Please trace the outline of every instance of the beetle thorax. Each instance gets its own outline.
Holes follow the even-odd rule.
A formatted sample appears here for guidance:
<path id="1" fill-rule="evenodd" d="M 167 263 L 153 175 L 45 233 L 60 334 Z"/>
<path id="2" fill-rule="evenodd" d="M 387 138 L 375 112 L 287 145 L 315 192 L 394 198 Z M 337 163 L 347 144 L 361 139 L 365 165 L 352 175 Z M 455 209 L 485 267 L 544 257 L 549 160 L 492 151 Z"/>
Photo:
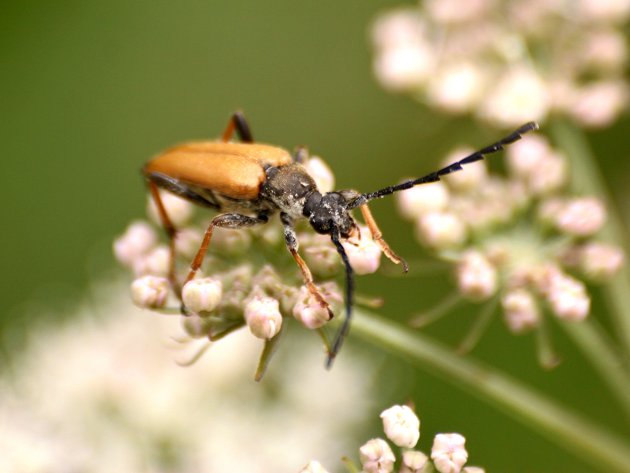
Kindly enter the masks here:
<path id="1" fill-rule="evenodd" d="M 293 163 L 288 165 L 277 167 L 270 167 L 266 169 L 267 179 L 263 184 L 260 193 L 261 197 L 270 201 L 281 211 L 293 218 L 304 218 L 303 210 L 307 197 L 314 192 L 318 192 L 316 184 L 313 179 L 299 163 Z"/>

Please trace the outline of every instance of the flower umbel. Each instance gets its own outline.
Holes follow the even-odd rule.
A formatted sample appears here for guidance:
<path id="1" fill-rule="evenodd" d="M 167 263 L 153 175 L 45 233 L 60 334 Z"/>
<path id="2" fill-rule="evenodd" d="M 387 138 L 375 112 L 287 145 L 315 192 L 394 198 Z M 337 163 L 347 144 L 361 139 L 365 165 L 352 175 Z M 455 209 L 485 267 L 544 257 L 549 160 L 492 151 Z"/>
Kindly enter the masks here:
<path id="1" fill-rule="evenodd" d="M 613 276 L 623 263 L 624 257 L 620 248 L 596 239 L 607 217 L 603 203 L 596 197 L 568 195 L 565 190 L 568 170 L 567 160 L 540 135 L 526 136 L 507 150 L 508 173 L 506 177 L 482 171 L 484 163 L 478 163 L 477 178 L 466 184 L 446 178 L 441 185 L 440 215 L 448 215 L 458 225 L 451 225 L 444 238 L 436 239 L 437 230 L 426 222 L 430 219 L 437 226 L 436 211 L 428 205 L 420 205 L 401 194 L 398 198 L 403 215 L 415 222 L 420 242 L 429 247 L 438 257 L 454 264 L 459 296 L 471 301 L 492 304 L 498 295 L 508 328 L 514 333 L 540 328 L 544 313 L 569 321 L 581 321 L 589 314 L 590 297 L 586 287 L 579 277 L 601 282 Z M 424 314 L 413 321 L 418 326 L 435 317 Z M 469 350 L 472 344 L 469 340 L 464 345 Z M 474 333 L 473 338 L 477 339 L 480 333 Z M 485 327 L 485 321 L 476 325 Z"/>
<path id="2" fill-rule="evenodd" d="M 372 33 L 375 55 L 373 65 L 376 77 L 386 90 L 408 93 L 446 114 L 470 114 L 499 126 L 513 126 L 528 120 L 544 121 L 551 113 L 566 115 L 586 127 L 603 127 L 616 120 L 628 103 L 629 89 L 623 77 L 628 55 L 622 27 L 630 16 L 630 5 L 627 1 L 601 2 L 586 0 L 575 2 L 545 2 L 526 0 L 480 0 L 461 2 L 450 0 L 422 1 L 418 7 L 401 8 L 380 16 L 373 26 Z"/>

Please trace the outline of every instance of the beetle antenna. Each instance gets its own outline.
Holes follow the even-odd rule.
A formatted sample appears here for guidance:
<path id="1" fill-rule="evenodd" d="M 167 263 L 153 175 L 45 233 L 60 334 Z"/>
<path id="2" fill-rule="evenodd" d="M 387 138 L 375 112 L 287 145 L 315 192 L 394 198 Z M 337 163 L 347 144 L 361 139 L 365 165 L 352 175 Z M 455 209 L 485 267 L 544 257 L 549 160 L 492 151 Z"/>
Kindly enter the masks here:
<path id="1" fill-rule="evenodd" d="M 371 200 L 383 197 L 392 193 L 405 190 L 418 185 L 439 181 L 443 176 L 463 169 L 462 165 L 467 164 L 484 159 L 485 156 L 501 150 L 506 146 L 520 139 L 526 133 L 538 129 L 538 124 L 534 122 L 528 122 L 500 140 L 473 153 L 460 160 L 445 167 L 439 170 L 422 177 L 406 181 L 397 185 L 391 186 L 369 193 L 362 194 L 348 204 L 347 208 L 350 209 L 360 206 Z"/>
<path id="2" fill-rule="evenodd" d="M 331 233 L 331 238 L 344 263 L 346 275 L 346 282 L 345 286 L 346 292 L 345 296 L 346 316 L 341 326 L 338 330 L 330 349 L 326 362 L 326 368 L 330 370 L 336 356 L 340 350 L 343 342 L 349 331 L 352 313 L 353 299 L 353 288 L 354 284 L 353 277 L 353 270 L 344 248 L 340 241 L 338 232 Z"/>

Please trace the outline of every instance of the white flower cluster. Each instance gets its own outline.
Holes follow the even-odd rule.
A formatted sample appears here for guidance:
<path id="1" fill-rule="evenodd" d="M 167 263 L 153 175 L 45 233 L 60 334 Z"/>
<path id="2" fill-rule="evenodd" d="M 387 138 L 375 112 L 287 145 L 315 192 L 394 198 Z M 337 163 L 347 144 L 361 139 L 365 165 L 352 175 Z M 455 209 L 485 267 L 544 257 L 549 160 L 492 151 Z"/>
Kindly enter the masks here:
<path id="1" fill-rule="evenodd" d="M 373 26 L 372 35 L 375 50 L 374 69 L 377 78 L 387 90 L 409 93 L 443 112 L 454 114 L 471 113 L 498 126 L 514 126 L 529 120 L 543 121 L 551 112 L 568 115 L 584 126 L 599 127 L 608 125 L 618 117 L 628 102 L 628 83 L 623 79 L 628 53 L 622 27 L 630 16 L 630 0 L 579 0 L 572 2 L 557 0 L 426 0 L 415 8 L 401 8 L 380 16 Z"/>
<path id="2" fill-rule="evenodd" d="M 468 453 L 465 447 L 465 438 L 458 433 L 437 434 L 434 439 L 430 457 L 421 451 L 414 449 L 420 437 L 420 422 L 417 416 L 411 408 L 405 405 L 394 405 L 381 413 L 385 435 L 393 444 L 401 449 L 399 473 L 430 473 L 434 471 L 441 473 L 484 473 L 482 468 L 471 466 L 465 466 L 468 459 Z M 387 441 L 381 438 L 373 438 L 360 447 L 359 454 L 362 470 L 366 473 L 391 473 L 394 469 L 397 457 Z M 323 467 L 317 462 L 311 462 L 301 473 L 326 473 Z"/>
<path id="3" fill-rule="evenodd" d="M 281 331 L 285 317 L 293 317 L 310 329 L 319 329 L 329 321 L 330 313 L 303 283 L 302 275 L 286 249 L 281 226 L 275 217 L 268 224 L 244 230 L 214 228 L 207 256 L 196 278 L 186 283 L 182 289 L 180 303 L 169 281 L 170 255 L 168 246 L 159 242 L 158 234 L 159 218 L 154 203 L 149 199 L 148 212 L 153 225 L 148 221 L 137 221 L 130 224 L 123 235 L 114 241 L 113 250 L 119 262 L 131 270 L 136 277 L 131 286 L 132 299 L 137 306 L 160 311 L 177 312 L 182 302 L 188 314 L 182 318 L 182 324 L 189 337 L 216 340 L 245 325 L 255 337 L 268 341 L 274 340 Z M 318 290 L 323 295 L 333 312 L 339 314 L 344 309 L 341 291 L 334 279 L 343 267 L 340 258 L 329 237 L 316 234 L 309 228 L 297 235 L 301 246 L 300 251 L 318 283 Z M 199 247 L 210 216 L 196 223 L 193 204 L 164 191 L 161 196 L 168 215 L 177 229 L 175 242 L 177 279 L 182 282 Z M 343 243 L 354 271 L 358 274 L 373 273 L 378 269 L 382 250 L 372 238 L 368 228 L 362 226 L 359 233 Z M 332 190 L 335 176 L 319 157 L 311 157 L 304 163 L 322 191 Z"/>
<path id="4" fill-rule="evenodd" d="M 396 196 L 402 215 L 414 221 L 419 241 L 432 249 L 442 258 L 454 262 L 459 294 L 470 300 L 485 301 L 499 295 L 507 325 L 512 332 L 519 333 L 540 325 L 542 311 L 546 310 L 560 318 L 568 320 L 582 320 L 589 314 L 590 298 L 585 285 L 577 276 L 596 282 L 609 280 L 620 268 L 624 261 L 622 249 L 593 239 L 606 222 L 606 209 L 599 199 L 587 196 L 577 197 L 565 193 L 568 169 L 566 158 L 553 149 L 543 136 L 525 136 L 507 149 L 508 177 L 488 173 L 484 161 L 468 164 L 463 172 L 447 175 L 442 181 L 410 189 Z M 457 160 L 451 155 L 448 162 Z"/>

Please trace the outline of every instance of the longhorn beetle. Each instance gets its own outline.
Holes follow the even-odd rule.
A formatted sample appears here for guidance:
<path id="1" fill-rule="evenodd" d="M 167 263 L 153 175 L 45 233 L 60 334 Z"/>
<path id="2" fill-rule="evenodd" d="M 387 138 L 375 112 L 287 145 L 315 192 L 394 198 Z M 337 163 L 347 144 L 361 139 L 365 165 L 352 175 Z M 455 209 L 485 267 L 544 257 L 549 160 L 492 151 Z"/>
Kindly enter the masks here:
<path id="1" fill-rule="evenodd" d="M 175 229 L 160 198 L 158 189 L 161 188 L 201 206 L 219 211 L 208 226 L 184 284 L 194 278 L 203 261 L 215 227 L 238 229 L 266 223 L 272 214 L 279 212 L 284 231 L 286 246 L 300 269 L 307 288 L 329 315 L 333 316 L 328 304 L 314 283 L 310 270 L 298 253 L 298 243 L 294 226 L 294 220 L 306 218 L 317 233 L 329 235 L 345 267 L 345 319 L 336 334 L 327 356 L 326 367 L 331 366 L 350 328 L 353 302 L 353 270 L 341 242 L 359 230 L 350 210 L 359 207 L 373 238 L 391 261 L 402 266 L 405 273 L 408 268 L 404 260 L 394 253 L 385 241 L 367 205 L 369 201 L 422 184 L 438 181 L 443 176 L 462 169 L 462 165 L 477 161 L 520 139 L 523 134 L 539 128 L 535 122 L 527 123 L 493 144 L 483 148 L 450 165 L 421 177 L 366 193 L 349 190 L 320 193 L 313 179 L 301 164 L 306 154 L 306 148 L 297 148 L 293 156 L 283 148 L 255 143 L 247 121 L 241 112 L 236 112 L 231 117 L 220 141 L 204 141 L 190 142 L 171 148 L 149 161 L 142 170 L 157 208 L 161 222 L 168 236 L 170 252 L 169 281 L 181 301 L 181 288 L 175 276 Z M 241 143 L 229 142 L 236 131 Z M 188 310 L 182 305 L 182 313 L 186 314 Z"/>

